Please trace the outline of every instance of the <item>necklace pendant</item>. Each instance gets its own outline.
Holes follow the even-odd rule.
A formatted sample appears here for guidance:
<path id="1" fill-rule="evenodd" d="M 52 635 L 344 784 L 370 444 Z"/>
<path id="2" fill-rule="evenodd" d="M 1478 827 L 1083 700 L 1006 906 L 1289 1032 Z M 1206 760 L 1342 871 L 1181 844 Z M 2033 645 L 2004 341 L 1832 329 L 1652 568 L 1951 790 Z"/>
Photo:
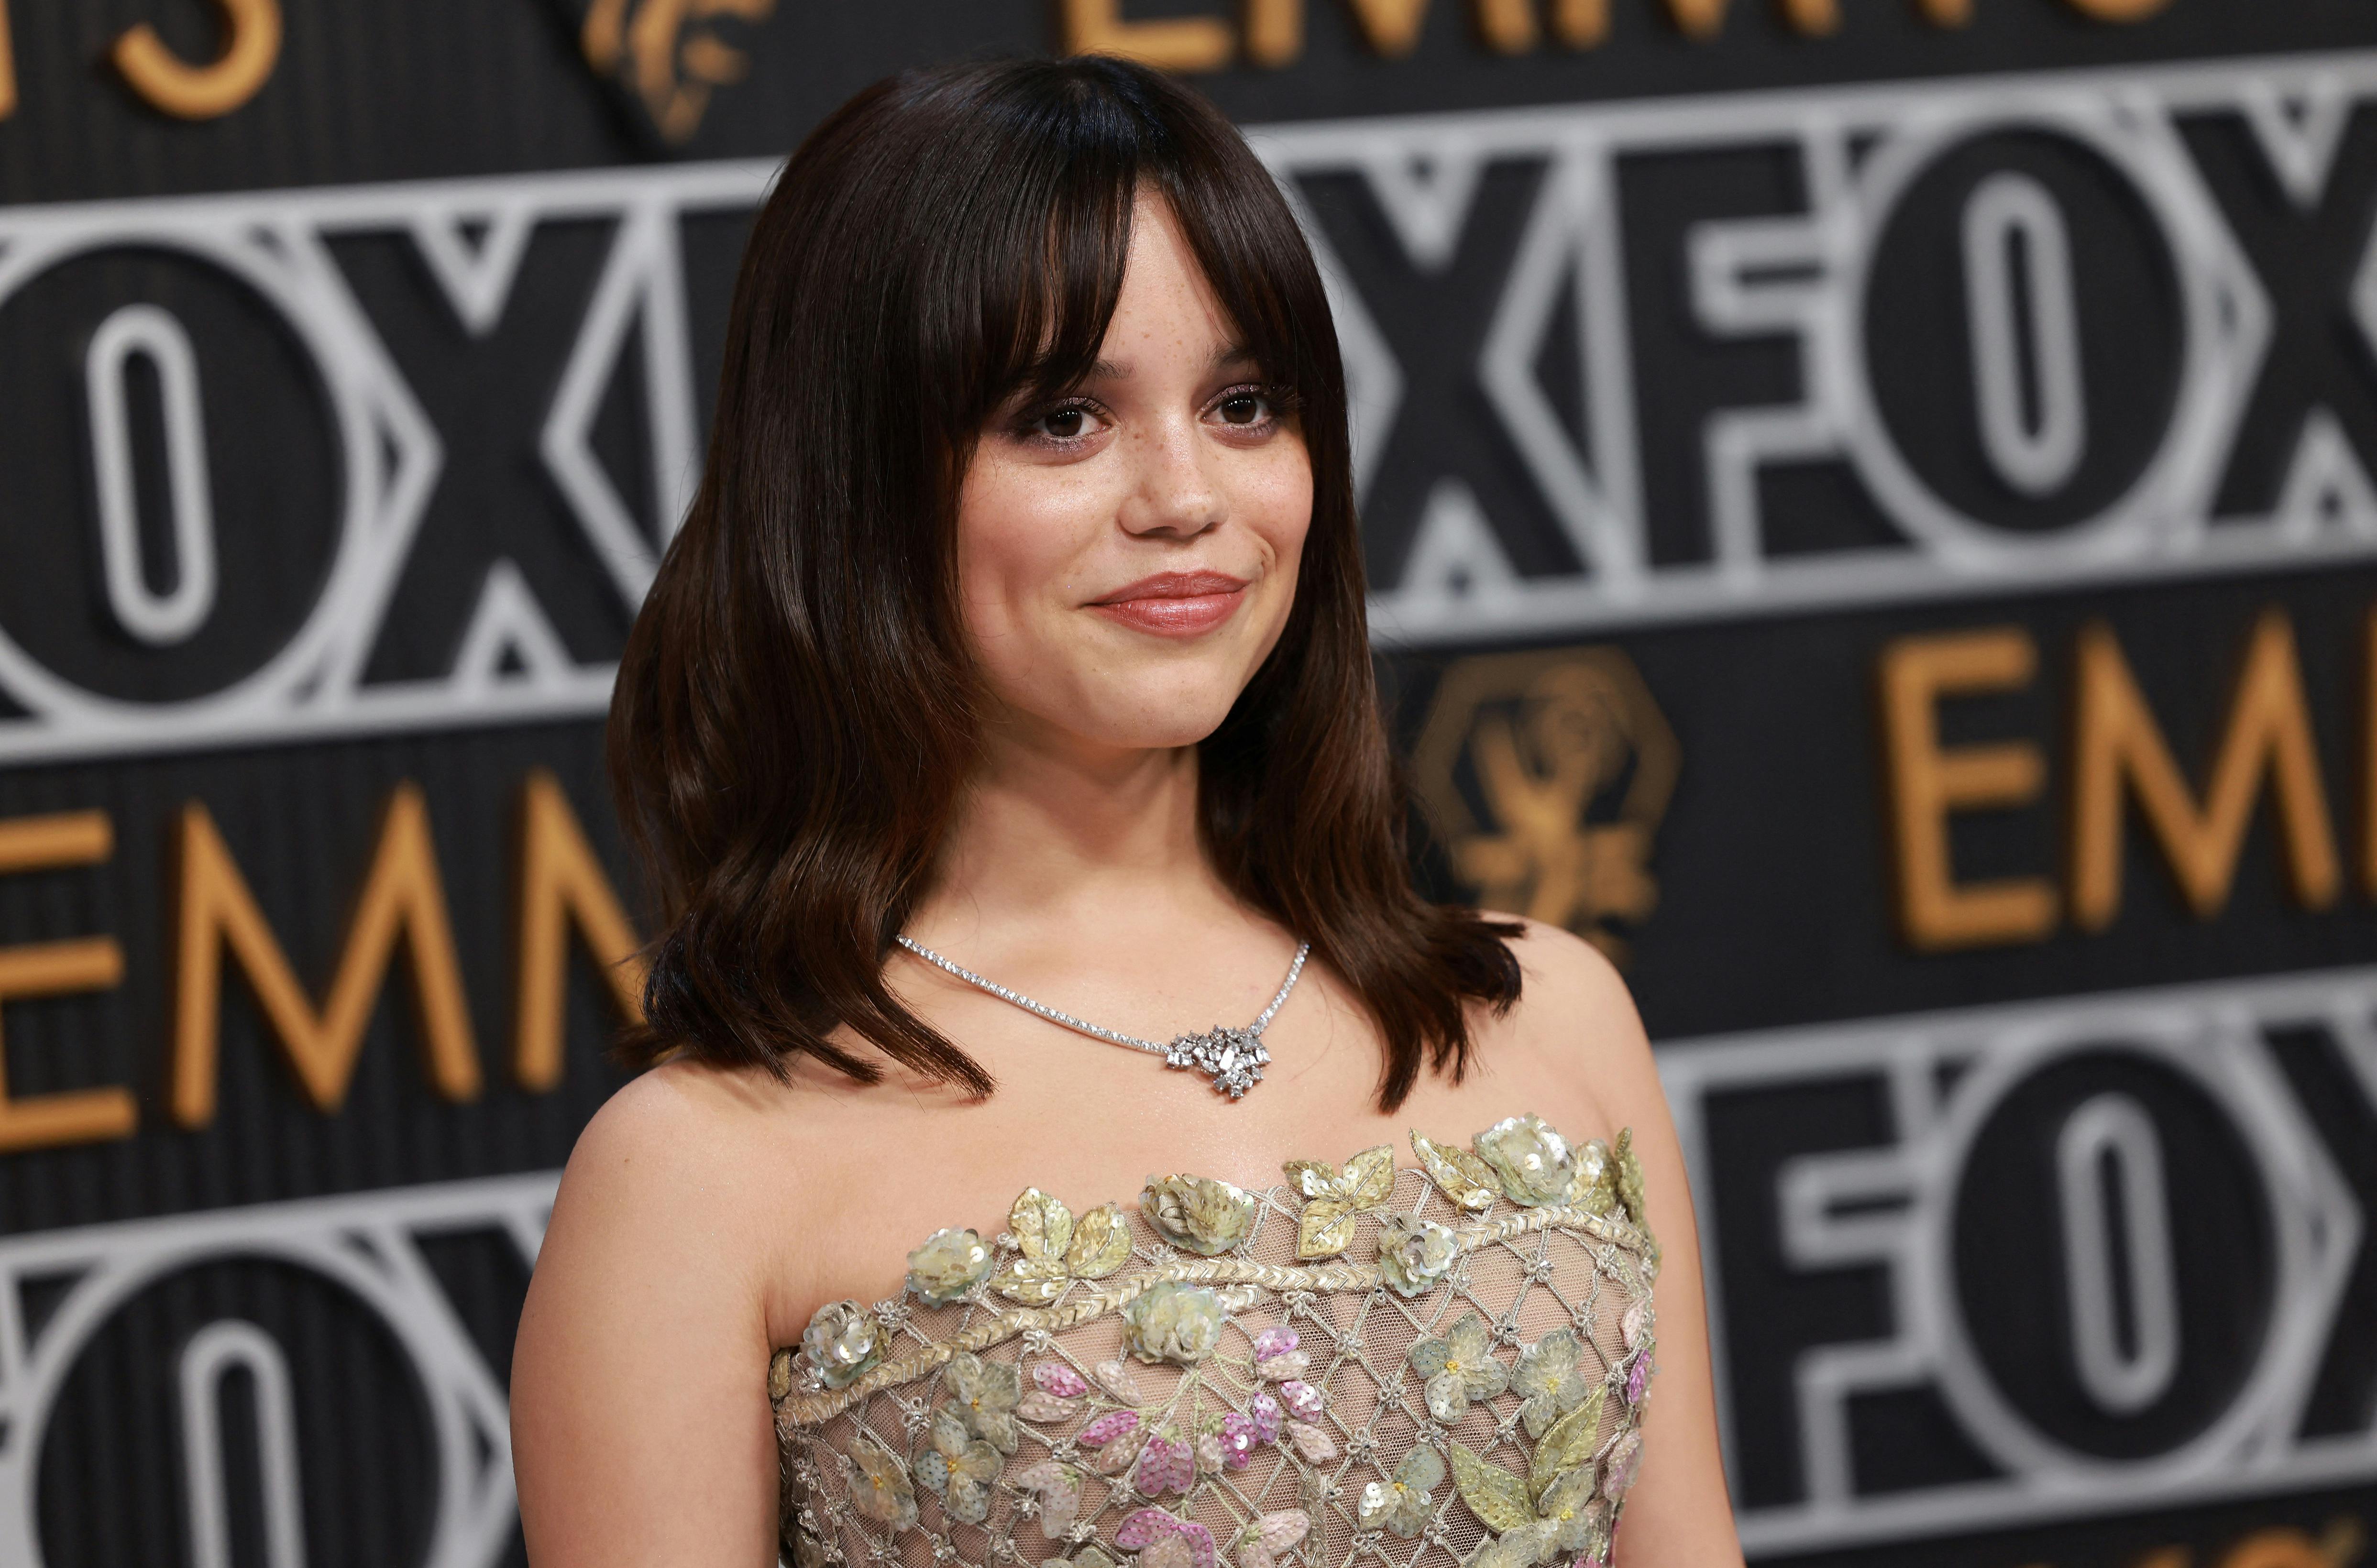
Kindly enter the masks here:
<path id="1" fill-rule="evenodd" d="M 1210 1074 L 1213 1088 L 1236 1100 L 1264 1075 L 1262 1070 L 1271 1059 L 1259 1032 L 1248 1028 L 1218 1027 L 1207 1033 L 1175 1037 L 1165 1051 L 1167 1066 Z"/>

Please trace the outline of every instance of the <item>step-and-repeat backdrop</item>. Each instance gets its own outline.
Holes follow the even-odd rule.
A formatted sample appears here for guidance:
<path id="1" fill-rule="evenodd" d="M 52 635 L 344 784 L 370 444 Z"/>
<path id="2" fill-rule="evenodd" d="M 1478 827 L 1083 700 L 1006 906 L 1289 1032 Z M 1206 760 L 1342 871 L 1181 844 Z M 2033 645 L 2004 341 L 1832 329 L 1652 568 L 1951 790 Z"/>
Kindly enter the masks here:
<path id="1" fill-rule="evenodd" d="M 1117 47 L 1190 75 L 1249 128 L 1323 256 L 1352 378 L 1381 665 L 1428 825 L 1423 869 L 1439 890 L 1571 926 L 1624 964 L 1659 1048 L 1702 1208 L 1723 1420 L 1743 1537 L 1755 1561 L 1966 1568 L 2348 1568 L 2377 1520 L 2377 14 L 2365 0 L 0 0 L 0 1564 L 480 1568 L 520 1560 L 505 1417 L 510 1336 L 559 1162 L 603 1096 L 641 913 L 599 784 L 600 719 L 621 637 L 696 475 L 734 260 L 776 160 L 831 103 L 889 69 L 978 52 Z"/>

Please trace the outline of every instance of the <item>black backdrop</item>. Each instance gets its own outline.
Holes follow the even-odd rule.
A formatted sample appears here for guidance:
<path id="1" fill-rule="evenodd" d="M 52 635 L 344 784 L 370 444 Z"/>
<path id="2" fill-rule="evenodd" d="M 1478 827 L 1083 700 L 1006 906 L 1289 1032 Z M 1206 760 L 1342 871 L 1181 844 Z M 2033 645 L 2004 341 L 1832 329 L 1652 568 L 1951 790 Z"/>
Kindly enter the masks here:
<path id="1" fill-rule="evenodd" d="M 1661 1053 L 1705 1213 L 1728 1450 L 1746 1543 L 1762 1562 L 2274 1567 L 2354 1561 L 2377 1491 L 2377 24 L 2363 0 L 1973 1 L 1773 8 L 1610 0 L 1598 43 L 1561 36 L 1588 6 L 1131 3 L 1127 23 L 1204 18 L 1205 38 L 1301 13 L 1289 57 L 1198 73 L 1279 172 L 1325 255 L 1354 377 L 1382 670 L 1429 814 L 1419 858 L 1437 888 L 1567 921 L 1622 958 Z M 695 462 L 741 228 L 781 152 L 848 91 L 904 64 L 1065 42 L 1057 0 L 731 6 L 699 19 L 664 0 L 7 1 L 0 175 L 0 1564 L 436 1563 L 518 1562 L 502 1410 L 511 1327 L 556 1167 L 616 1077 L 600 897 L 532 873 L 576 840 L 624 875 L 598 780 L 607 671 Z M 197 67 L 275 18 L 278 45 L 205 115 L 114 43 L 138 23 Z M 516 1039 L 554 992 L 522 909 L 571 930 L 558 1071 Z M 276 1014 L 254 929 L 226 956 L 224 852 L 293 979 Z M 355 910 L 391 912 L 402 932 L 381 978 Z M 1418 11 L 1415 47 L 1382 56 L 1362 30 Z"/>

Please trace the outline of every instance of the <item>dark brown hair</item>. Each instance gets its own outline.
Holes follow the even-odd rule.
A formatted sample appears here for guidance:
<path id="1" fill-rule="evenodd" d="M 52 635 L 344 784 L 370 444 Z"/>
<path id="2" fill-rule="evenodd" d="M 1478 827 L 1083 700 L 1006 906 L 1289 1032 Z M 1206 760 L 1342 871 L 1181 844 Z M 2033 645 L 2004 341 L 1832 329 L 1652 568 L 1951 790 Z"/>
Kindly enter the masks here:
<path id="1" fill-rule="evenodd" d="M 1137 193 L 1164 197 L 1244 343 L 1300 419 L 1315 487 L 1296 602 L 1277 646 L 1200 752 L 1201 830 L 1213 863 L 1237 896 L 1305 938 L 1368 1010 L 1384 1041 L 1380 1104 L 1400 1105 L 1425 1064 L 1459 1078 L 1472 1051 L 1464 1003 L 1507 1009 L 1521 989 L 1508 924 L 1417 897 L 1401 841 L 1405 800 L 1385 737 L 1367 636 L 1342 366 L 1320 278 L 1285 200 L 1233 126 L 1201 99 L 1149 69 L 1096 58 L 973 65 L 905 74 L 865 89 L 822 124 L 794 154 L 756 221 L 736 282 L 703 482 L 631 631 L 609 717 L 609 763 L 624 825 L 661 906 L 642 1025 L 623 1044 L 637 1065 L 671 1054 L 777 1072 L 798 1051 L 870 1083 L 880 1069 L 830 1038 L 844 1023 L 900 1063 L 980 1094 L 994 1087 L 986 1072 L 896 1000 L 881 978 L 887 953 L 928 877 L 975 752 L 978 687 L 960 630 L 952 540 L 958 486 L 985 421 L 1019 390 L 1068 391 L 1093 363 L 1120 291 Z"/>

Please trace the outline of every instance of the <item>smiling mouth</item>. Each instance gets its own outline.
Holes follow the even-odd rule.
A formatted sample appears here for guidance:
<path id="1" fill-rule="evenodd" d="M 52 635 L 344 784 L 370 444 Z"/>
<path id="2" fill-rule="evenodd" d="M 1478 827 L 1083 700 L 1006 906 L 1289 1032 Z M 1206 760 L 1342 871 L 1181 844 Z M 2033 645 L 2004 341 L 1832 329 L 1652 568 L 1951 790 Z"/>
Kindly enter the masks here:
<path id="1" fill-rule="evenodd" d="M 1132 583 L 1086 606 L 1111 620 L 1153 635 L 1179 637 L 1199 636 L 1226 622 L 1242 602 L 1249 582 L 1219 572 L 1164 573 Z"/>

